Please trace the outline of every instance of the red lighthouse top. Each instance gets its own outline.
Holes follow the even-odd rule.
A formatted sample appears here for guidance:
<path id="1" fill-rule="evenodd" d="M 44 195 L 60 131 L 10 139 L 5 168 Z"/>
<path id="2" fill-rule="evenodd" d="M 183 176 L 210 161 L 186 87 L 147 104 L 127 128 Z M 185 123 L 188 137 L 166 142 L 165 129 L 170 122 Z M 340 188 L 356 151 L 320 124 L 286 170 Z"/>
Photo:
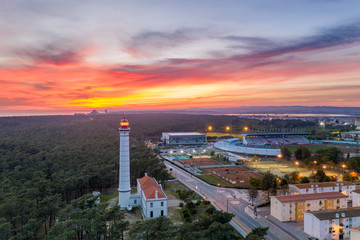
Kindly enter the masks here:
<path id="1" fill-rule="evenodd" d="M 129 128 L 129 123 L 126 119 L 125 116 L 124 118 L 120 123 L 120 127 L 121 129 L 125 129 Z"/>

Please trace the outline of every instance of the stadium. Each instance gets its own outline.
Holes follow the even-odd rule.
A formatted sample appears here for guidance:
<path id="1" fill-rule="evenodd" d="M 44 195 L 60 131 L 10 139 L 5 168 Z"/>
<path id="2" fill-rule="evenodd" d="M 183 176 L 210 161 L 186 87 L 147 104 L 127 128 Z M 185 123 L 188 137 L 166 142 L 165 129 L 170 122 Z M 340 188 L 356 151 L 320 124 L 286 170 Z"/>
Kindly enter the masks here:
<path id="1" fill-rule="evenodd" d="M 311 144 L 307 137 L 311 133 L 303 131 L 296 131 L 288 129 L 287 130 L 279 131 L 257 132 L 242 134 L 242 141 L 237 138 L 232 138 L 218 141 L 214 145 L 215 148 L 226 151 L 236 153 L 248 154 L 253 155 L 272 156 L 276 156 L 282 152 L 278 147 L 288 145 L 302 145 Z"/>

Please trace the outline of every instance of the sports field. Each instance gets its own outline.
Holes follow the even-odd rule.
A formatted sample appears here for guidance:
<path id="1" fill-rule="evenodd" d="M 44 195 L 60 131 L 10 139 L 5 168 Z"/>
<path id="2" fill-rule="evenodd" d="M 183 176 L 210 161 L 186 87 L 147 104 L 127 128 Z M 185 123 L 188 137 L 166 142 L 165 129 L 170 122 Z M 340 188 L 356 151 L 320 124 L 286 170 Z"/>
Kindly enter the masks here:
<path id="1" fill-rule="evenodd" d="M 254 168 L 262 172 L 265 172 L 270 170 L 274 170 L 282 174 L 287 174 L 292 172 L 297 171 L 302 175 L 300 176 L 310 176 L 316 169 L 311 170 L 304 168 L 300 167 L 296 167 L 290 164 L 281 163 L 276 161 L 260 161 L 256 162 L 248 162 L 245 164 L 249 167 Z M 329 176 L 336 176 L 340 174 L 331 170 L 326 170 L 326 174 Z"/>
<path id="2" fill-rule="evenodd" d="M 342 152 L 353 152 L 353 150 L 349 147 L 345 146 L 341 146 L 337 145 L 336 146 L 320 145 L 304 145 L 304 147 L 308 148 L 312 153 L 316 153 L 319 150 L 323 149 L 327 149 L 331 147 L 335 147 L 339 148 Z M 293 155 L 296 150 L 297 150 L 300 145 L 293 145 L 289 146 L 285 146 L 286 148 L 290 150 Z"/>

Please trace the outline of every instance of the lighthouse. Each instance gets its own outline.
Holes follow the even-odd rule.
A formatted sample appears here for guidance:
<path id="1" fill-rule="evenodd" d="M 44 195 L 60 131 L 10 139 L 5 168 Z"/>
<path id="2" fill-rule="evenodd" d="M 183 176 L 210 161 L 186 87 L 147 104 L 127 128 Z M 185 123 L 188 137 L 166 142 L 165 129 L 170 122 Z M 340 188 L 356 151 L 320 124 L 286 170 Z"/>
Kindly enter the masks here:
<path id="1" fill-rule="evenodd" d="M 129 147 L 129 132 L 130 134 L 129 122 L 124 118 L 120 123 L 119 133 L 120 137 L 120 144 L 119 175 L 119 189 L 118 187 L 119 195 L 119 203 L 120 209 L 125 210 L 123 209 L 131 210 L 132 207 L 130 201 L 130 194 L 131 190 L 130 183 L 130 170 Z"/>

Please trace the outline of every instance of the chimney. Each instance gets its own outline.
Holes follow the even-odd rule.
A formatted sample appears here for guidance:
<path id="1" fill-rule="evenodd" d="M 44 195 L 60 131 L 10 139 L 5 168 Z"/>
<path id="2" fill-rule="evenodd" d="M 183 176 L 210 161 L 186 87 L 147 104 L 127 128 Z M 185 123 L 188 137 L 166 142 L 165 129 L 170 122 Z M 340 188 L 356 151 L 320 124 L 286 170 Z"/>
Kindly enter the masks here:
<path id="1" fill-rule="evenodd" d="M 156 189 L 155 194 L 155 199 L 158 199 L 158 191 Z"/>
<path id="2" fill-rule="evenodd" d="M 146 174 L 145 172 L 145 176 L 148 176 L 147 172 Z"/>

